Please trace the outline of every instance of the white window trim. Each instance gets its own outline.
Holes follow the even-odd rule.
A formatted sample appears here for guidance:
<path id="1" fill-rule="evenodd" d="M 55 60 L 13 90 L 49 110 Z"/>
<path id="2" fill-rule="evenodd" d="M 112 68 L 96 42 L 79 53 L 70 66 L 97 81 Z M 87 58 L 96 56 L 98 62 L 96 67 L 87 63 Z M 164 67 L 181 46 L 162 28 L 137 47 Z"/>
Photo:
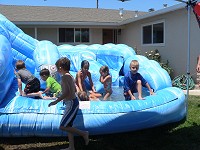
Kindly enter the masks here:
<path id="1" fill-rule="evenodd" d="M 164 20 L 160 20 L 152 22 L 146 23 L 141 25 L 141 45 L 144 46 L 165 46 L 165 35 L 166 37 L 165 30 L 165 20 L 163 19 Z M 157 23 L 163 23 L 164 24 L 164 28 L 163 26 L 164 30 L 163 43 L 159 43 L 153 44 L 155 43 L 147 44 L 143 44 L 143 27 L 146 26 L 155 24 L 159 24 Z M 153 39 L 153 33 L 152 35 L 152 41 Z"/>

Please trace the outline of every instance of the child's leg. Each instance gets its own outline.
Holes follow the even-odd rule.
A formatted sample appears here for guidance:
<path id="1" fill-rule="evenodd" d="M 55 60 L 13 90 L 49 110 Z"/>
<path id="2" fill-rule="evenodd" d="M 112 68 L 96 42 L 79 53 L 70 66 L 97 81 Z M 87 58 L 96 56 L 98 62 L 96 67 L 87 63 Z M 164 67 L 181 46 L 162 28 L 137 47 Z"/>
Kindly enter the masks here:
<path id="1" fill-rule="evenodd" d="M 74 135 L 72 133 L 68 132 L 69 146 L 69 148 L 67 149 L 71 150 L 75 150 L 74 141 Z"/>
<path id="2" fill-rule="evenodd" d="M 90 91 L 89 90 L 90 95 L 95 97 L 98 98 L 102 96 L 101 94 L 96 92 Z"/>
<path id="3" fill-rule="evenodd" d="M 40 91 L 35 93 L 29 93 L 25 95 L 28 97 L 32 97 L 39 96 L 42 100 L 43 98 L 42 91 L 41 93 Z"/>
<path id="4" fill-rule="evenodd" d="M 100 96 L 101 97 L 103 96 L 99 93 L 91 91 L 88 92 L 90 93 L 89 96 L 90 100 L 99 100 Z"/>
<path id="5" fill-rule="evenodd" d="M 143 100 L 144 98 L 142 96 L 142 85 L 141 80 L 137 80 L 137 87 L 138 95 L 138 99 L 139 99 Z"/>
<path id="6" fill-rule="evenodd" d="M 110 97 L 111 93 L 107 92 L 104 97 L 103 100 L 106 100 Z"/>
<path id="7" fill-rule="evenodd" d="M 89 143 L 89 132 L 87 131 L 83 131 L 73 127 L 68 126 L 66 127 L 61 126 L 60 129 L 66 131 L 71 134 L 74 135 L 72 134 L 76 134 L 83 137 L 85 141 L 85 145 L 88 145 Z M 72 145 L 70 146 L 74 147 L 75 146 L 71 144 L 75 144 L 73 143 L 69 143 Z M 70 142 L 70 140 L 73 140 L 71 139 L 69 139 L 69 141 Z M 69 137 L 72 138 L 72 136 Z M 73 138 L 74 141 L 74 136 Z"/>

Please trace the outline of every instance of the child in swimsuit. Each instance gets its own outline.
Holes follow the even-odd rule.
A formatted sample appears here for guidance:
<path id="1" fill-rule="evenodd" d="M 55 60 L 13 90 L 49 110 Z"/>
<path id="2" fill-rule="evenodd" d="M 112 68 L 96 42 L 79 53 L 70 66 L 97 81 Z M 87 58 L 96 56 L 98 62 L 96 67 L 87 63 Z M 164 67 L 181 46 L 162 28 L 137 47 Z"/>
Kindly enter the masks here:
<path id="1" fill-rule="evenodd" d="M 103 66 L 99 69 L 101 70 L 99 71 L 101 76 L 100 77 L 100 82 L 104 85 L 104 89 L 105 93 L 103 100 L 106 100 L 111 96 L 112 92 L 112 76 L 110 75 L 108 66 Z"/>
<path id="2" fill-rule="evenodd" d="M 132 60 L 130 64 L 130 71 L 127 72 L 124 77 L 124 94 L 125 100 L 136 100 L 136 98 L 134 94 L 134 93 L 138 93 L 138 99 L 143 100 L 144 98 L 142 96 L 142 86 L 147 87 L 150 93 L 150 95 L 153 95 L 154 93 L 147 81 L 144 79 L 140 73 L 138 73 L 139 67 L 139 62 L 136 60 Z"/>
<path id="3" fill-rule="evenodd" d="M 71 150 L 75 150 L 74 141 L 74 135 L 77 135 L 82 136 L 85 142 L 85 145 L 88 145 L 89 141 L 89 132 L 87 131 L 80 130 L 74 127 L 73 126 L 74 118 L 75 120 L 79 107 L 79 102 L 77 97 L 76 96 L 76 89 L 73 76 L 69 73 L 70 67 L 70 61 L 68 58 L 64 57 L 61 57 L 56 63 L 56 65 L 58 73 L 62 75 L 61 81 L 62 93 L 57 99 L 58 100 L 53 101 L 48 105 L 49 107 L 56 104 L 62 100 L 66 103 L 67 106 L 65 110 L 62 118 L 60 124 L 60 128 L 62 131 L 69 132 L 67 133 L 69 141 L 69 147 L 66 149 Z"/>
<path id="4" fill-rule="evenodd" d="M 91 92 L 88 97 L 88 94 L 84 91 L 79 91 L 77 94 L 80 101 L 95 101 L 99 100 L 99 97 L 103 96 L 99 93 L 95 93 Z"/>
<path id="5" fill-rule="evenodd" d="M 89 62 L 86 60 L 85 60 L 81 62 L 81 69 L 77 72 L 75 81 L 76 83 L 77 92 L 82 91 L 88 92 L 87 91 L 86 87 L 85 82 L 84 84 L 86 78 L 88 77 L 91 88 L 93 92 L 96 92 L 96 90 L 95 90 L 93 82 L 91 77 L 91 73 L 89 71 Z"/>

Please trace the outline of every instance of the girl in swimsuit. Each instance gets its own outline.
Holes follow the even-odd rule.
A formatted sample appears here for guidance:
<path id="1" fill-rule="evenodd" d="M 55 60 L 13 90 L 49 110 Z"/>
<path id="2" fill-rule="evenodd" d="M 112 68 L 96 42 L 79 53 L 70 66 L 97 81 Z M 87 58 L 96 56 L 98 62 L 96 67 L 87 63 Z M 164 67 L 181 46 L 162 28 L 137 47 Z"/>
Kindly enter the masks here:
<path id="1" fill-rule="evenodd" d="M 108 66 L 103 66 L 99 69 L 101 70 L 99 71 L 101 75 L 100 77 L 100 81 L 104 86 L 105 94 L 103 100 L 106 100 L 111 96 L 112 92 L 112 76 L 110 75 Z"/>
<path id="2" fill-rule="evenodd" d="M 95 90 L 93 82 L 91 77 L 91 73 L 89 71 L 89 62 L 86 60 L 85 60 L 81 62 L 81 69 L 77 72 L 75 82 L 76 82 L 76 86 L 77 92 L 82 91 L 88 92 L 87 91 L 84 81 L 85 83 L 85 80 L 88 76 L 89 81 L 92 91 L 92 92 L 96 92 L 96 90 Z"/>

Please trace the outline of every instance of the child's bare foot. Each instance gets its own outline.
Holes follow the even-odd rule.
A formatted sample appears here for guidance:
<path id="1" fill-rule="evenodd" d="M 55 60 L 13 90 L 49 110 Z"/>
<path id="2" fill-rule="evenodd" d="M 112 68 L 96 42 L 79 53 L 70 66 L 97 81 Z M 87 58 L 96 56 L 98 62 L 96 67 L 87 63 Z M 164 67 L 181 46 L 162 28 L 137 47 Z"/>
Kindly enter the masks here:
<path id="1" fill-rule="evenodd" d="M 88 145 L 89 143 L 89 132 L 87 131 L 85 131 L 85 135 L 83 137 L 85 141 L 85 145 Z"/>
<path id="2" fill-rule="evenodd" d="M 146 99 L 142 97 L 138 97 L 139 100 L 144 100 Z"/>
<path id="3" fill-rule="evenodd" d="M 39 92 L 39 96 L 42 100 L 43 98 L 42 92 Z"/>

